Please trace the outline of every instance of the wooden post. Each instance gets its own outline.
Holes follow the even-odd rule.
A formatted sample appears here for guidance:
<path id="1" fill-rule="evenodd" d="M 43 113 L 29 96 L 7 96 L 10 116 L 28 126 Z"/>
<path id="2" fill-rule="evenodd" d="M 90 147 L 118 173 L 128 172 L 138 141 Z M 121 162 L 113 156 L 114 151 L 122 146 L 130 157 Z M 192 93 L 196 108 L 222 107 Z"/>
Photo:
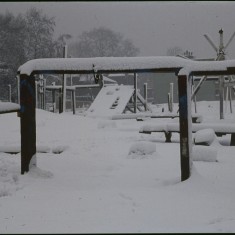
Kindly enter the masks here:
<path id="1" fill-rule="evenodd" d="M 232 87 L 229 87 L 229 94 L 230 108 L 230 113 L 234 112 L 232 110 Z"/>
<path id="2" fill-rule="evenodd" d="M 56 108 L 56 95 L 55 90 L 52 90 L 52 98 L 53 108 L 53 112 L 55 112 Z M 55 86 L 55 82 L 52 82 L 52 85 Z"/>
<path id="3" fill-rule="evenodd" d="M 76 112 L 76 101 L 75 94 L 75 90 L 71 90 L 72 96 L 72 106 L 73 114 L 77 113 Z"/>
<path id="4" fill-rule="evenodd" d="M 9 101 L 10 103 L 12 101 L 11 96 L 12 96 L 11 93 L 12 95 L 11 88 L 11 84 L 8 85 L 9 89 Z"/>
<path id="5" fill-rule="evenodd" d="M 148 103 L 147 98 L 148 97 L 147 90 L 147 83 L 144 83 L 144 94 L 145 104 L 144 107 L 146 112 L 147 110 L 147 101 Z"/>
<path id="6" fill-rule="evenodd" d="M 63 103 L 62 102 L 62 94 L 63 96 L 62 92 L 62 88 L 60 88 L 59 91 L 59 113 L 62 113 L 63 112 L 62 107 Z"/>
<path id="7" fill-rule="evenodd" d="M 38 108 L 38 83 L 39 82 L 35 81 L 35 108 Z"/>
<path id="8" fill-rule="evenodd" d="M 220 110 L 220 119 L 224 119 L 224 106 L 223 108 L 224 104 L 223 106 L 224 100 L 224 77 L 222 76 L 220 76 L 219 81 L 219 94 Z"/>
<path id="9" fill-rule="evenodd" d="M 191 161 L 192 143 L 192 136 L 191 127 L 192 123 L 191 116 L 191 80 L 189 80 L 187 75 L 178 75 L 178 84 L 179 106 L 179 113 L 180 135 L 180 147 L 181 169 L 181 181 L 187 180 L 190 177 L 191 173 L 192 159 Z"/>
<path id="10" fill-rule="evenodd" d="M 134 113 L 137 113 L 137 75 L 138 74 L 134 73 Z"/>
<path id="11" fill-rule="evenodd" d="M 21 130 L 21 174 L 23 174 L 29 171 L 31 166 L 36 164 L 36 123 L 35 106 L 36 102 L 35 85 L 35 79 L 33 75 L 29 76 L 24 74 L 20 76 L 20 108 Z"/>
<path id="12" fill-rule="evenodd" d="M 43 110 L 46 110 L 46 79 L 43 79 Z"/>
<path id="13" fill-rule="evenodd" d="M 62 83 L 62 95 L 63 93 L 62 102 L 62 112 L 65 112 L 66 110 L 66 78 L 67 78 L 66 74 L 63 74 Z M 66 58 L 67 58 L 67 45 L 65 45 L 63 49 L 64 49 L 63 52 L 63 57 Z"/>
<path id="14" fill-rule="evenodd" d="M 196 95 L 194 95 L 193 98 L 194 105 L 195 111 L 196 114 L 197 112 L 197 106 L 196 99 Z M 193 93 L 195 89 L 195 85 L 192 85 L 192 93 Z"/>
<path id="15" fill-rule="evenodd" d="M 170 105 L 170 112 L 174 111 L 173 110 L 173 83 L 170 83 L 170 95 L 169 99 Z"/>
<path id="16" fill-rule="evenodd" d="M 17 75 L 17 92 L 18 100 L 17 101 L 19 105 L 20 103 L 20 77 L 21 76 Z"/>

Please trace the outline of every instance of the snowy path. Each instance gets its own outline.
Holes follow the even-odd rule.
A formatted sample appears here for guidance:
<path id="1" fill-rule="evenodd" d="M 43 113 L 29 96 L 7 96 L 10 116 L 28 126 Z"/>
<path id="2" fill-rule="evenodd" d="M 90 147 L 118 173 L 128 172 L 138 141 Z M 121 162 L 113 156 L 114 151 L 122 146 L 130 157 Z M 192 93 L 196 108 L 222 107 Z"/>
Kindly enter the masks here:
<path id="1" fill-rule="evenodd" d="M 144 123 L 133 120 L 120 120 L 116 121 L 97 118 L 89 118 L 65 113 L 61 115 L 49 113 L 37 110 L 37 143 L 52 148 L 60 148 L 65 150 L 61 154 L 37 153 L 37 167 L 28 174 L 20 176 L 20 154 L 12 155 L 0 152 L 0 233 L 82 233 L 163 232 L 235 232 L 235 205 L 234 172 L 235 162 L 234 155 L 235 147 L 218 145 L 218 162 L 194 162 L 193 176 L 185 182 L 180 181 L 179 135 L 175 134 L 172 138 L 172 143 L 165 143 L 164 134 L 156 133 L 150 136 L 139 134 L 138 130 Z M 0 140 L 2 144 L 19 144 L 19 118 L 14 114 L 9 114 L 0 117 L 0 128 L 5 131 Z M 129 154 L 129 150 L 136 144 L 150 143 L 156 145 L 156 151 L 151 154 Z M 226 143 L 228 136 L 221 139 Z M 8 129 L 4 129 L 7 123 L 10 124 Z"/>

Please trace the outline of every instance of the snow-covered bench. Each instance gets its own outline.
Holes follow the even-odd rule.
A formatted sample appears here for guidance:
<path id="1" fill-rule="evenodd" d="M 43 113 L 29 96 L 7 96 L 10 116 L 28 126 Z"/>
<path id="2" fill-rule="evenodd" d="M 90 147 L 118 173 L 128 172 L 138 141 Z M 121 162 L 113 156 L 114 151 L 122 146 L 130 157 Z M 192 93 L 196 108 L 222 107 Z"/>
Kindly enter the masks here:
<path id="1" fill-rule="evenodd" d="M 231 123 L 222 123 L 216 122 L 218 123 L 192 123 L 192 132 L 196 132 L 203 129 L 209 129 L 209 128 L 214 130 L 216 135 L 219 136 L 225 135 L 227 134 L 231 134 L 231 140 L 230 144 L 231 146 L 235 146 L 235 124 Z M 144 125 L 144 126 L 140 128 L 139 133 L 150 134 L 153 132 L 165 132 L 166 142 L 171 142 L 171 137 L 173 132 L 179 133 L 179 123 L 168 123 L 164 124 L 162 123 L 160 124 Z"/>
<path id="2" fill-rule="evenodd" d="M 18 112 L 20 109 L 20 105 L 15 103 L 7 102 L 1 102 L 0 100 L 0 114 L 2 114 L 14 112 Z"/>

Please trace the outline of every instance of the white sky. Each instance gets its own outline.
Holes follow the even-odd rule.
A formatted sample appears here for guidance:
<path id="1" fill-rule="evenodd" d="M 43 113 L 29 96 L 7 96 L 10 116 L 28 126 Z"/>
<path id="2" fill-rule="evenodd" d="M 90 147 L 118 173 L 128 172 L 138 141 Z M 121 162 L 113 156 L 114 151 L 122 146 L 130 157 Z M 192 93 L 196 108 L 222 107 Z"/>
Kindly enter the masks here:
<path id="1" fill-rule="evenodd" d="M 166 55 L 167 49 L 175 46 L 179 46 L 184 50 L 192 50 L 197 58 L 206 58 L 215 57 L 216 53 L 203 36 L 205 34 L 209 35 L 217 46 L 219 43 L 219 31 L 222 27 L 224 31 L 224 43 L 225 45 L 235 30 L 235 2 L 217 1 L 204 1 L 200 2 L 190 1 L 183 1 L 179 2 L 169 1 L 165 2 L 157 1 L 144 2 L 140 1 L 122 2 L 114 1 L 107 2 L 95 1 L 93 2 L 0 2 L 0 13 L 4 13 L 7 10 L 16 14 L 25 12 L 29 7 L 33 6 L 44 10 L 45 14 L 51 17 L 55 16 L 56 24 L 56 35 L 67 33 L 72 34 L 75 38 L 84 31 L 88 31 L 96 27 L 104 26 L 123 34 L 125 38 L 131 39 L 136 46 L 140 48 L 142 56 L 157 56 Z M 235 38 L 228 48 L 228 56 L 235 60 Z"/>

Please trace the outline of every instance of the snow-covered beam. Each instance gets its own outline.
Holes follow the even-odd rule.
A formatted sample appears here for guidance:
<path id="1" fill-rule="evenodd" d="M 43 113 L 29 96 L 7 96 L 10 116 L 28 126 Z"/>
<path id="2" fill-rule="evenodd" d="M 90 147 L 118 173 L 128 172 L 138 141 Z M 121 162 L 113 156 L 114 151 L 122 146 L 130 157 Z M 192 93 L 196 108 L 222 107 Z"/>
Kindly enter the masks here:
<path id="1" fill-rule="evenodd" d="M 53 58 L 37 59 L 31 60 L 22 65 L 18 70 L 18 73 L 23 74 L 29 75 L 34 72 L 35 73 L 52 73 L 57 74 L 59 73 L 76 74 L 100 72 L 100 73 L 105 72 L 109 73 L 122 72 L 138 72 L 157 71 L 174 72 L 180 69 L 185 66 L 185 64 L 189 62 L 189 60 L 184 59 L 172 56 L 160 56 L 156 57 L 108 57 L 86 58 Z"/>

